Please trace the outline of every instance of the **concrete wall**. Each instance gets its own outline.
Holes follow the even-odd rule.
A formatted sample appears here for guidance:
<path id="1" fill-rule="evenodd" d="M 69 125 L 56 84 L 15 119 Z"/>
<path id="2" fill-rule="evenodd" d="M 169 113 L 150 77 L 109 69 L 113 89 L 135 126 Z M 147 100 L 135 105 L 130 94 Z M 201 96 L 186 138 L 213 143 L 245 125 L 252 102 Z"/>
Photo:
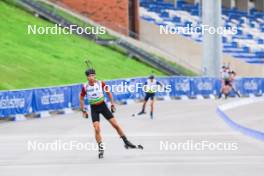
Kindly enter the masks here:
<path id="1" fill-rule="evenodd" d="M 184 0 L 188 3 L 194 4 L 195 2 L 195 0 Z"/>
<path id="2" fill-rule="evenodd" d="M 180 35 L 164 34 L 161 35 L 159 28 L 157 25 L 149 23 L 144 20 L 140 20 L 140 24 L 141 28 L 140 33 L 140 41 L 146 43 L 155 48 L 157 48 L 162 52 L 168 55 L 166 58 L 170 60 L 188 68 L 196 72 L 201 71 L 202 61 L 202 46 L 201 44 Z M 244 62 L 234 58 L 231 56 L 223 54 L 223 63 L 230 63 L 232 68 L 236 70 L 240 76 L 264 76 L 264 69 L 263 65 L 258 65 L 248 64 Z"/>
<path id="3" fill-rule="evenodd" d="M 249 8 L 249 0 L 236 0 L 236 6 L 239 10 L 247 12 Z"/>
<path id="4" fill-rule="evenodd" d="M 227 8 L 232 8 L 232 0 L 222 0 L 222 5 Z"/>
<path id="5" fill-rule="evenodd" d="M 255 5 L 257 10 L 264 12 L 264 0 L 255 0 Z"/>
<path id="6" fill-rule="evenodd" d="M 233 8 L 233 4 L 235 4 L 235 8 L 236 7 L 241 10 L 247 12 L 249 8 L 249 0 L 222 0 L 222 3 L 224 7 L 229 8 Z M 264 0 L 253 0 L 253 3 L 255 3 L 255 8 L 259 11 L 264 11 Z M 234 1 L 235 1 L 235 3 L 231 2 Z"/>
<path id="7" fill-rule="evenodd" d="M 164 0 L 164 2 L 174 3 L 176 3 L 174 2 L 178 0 Z"/>

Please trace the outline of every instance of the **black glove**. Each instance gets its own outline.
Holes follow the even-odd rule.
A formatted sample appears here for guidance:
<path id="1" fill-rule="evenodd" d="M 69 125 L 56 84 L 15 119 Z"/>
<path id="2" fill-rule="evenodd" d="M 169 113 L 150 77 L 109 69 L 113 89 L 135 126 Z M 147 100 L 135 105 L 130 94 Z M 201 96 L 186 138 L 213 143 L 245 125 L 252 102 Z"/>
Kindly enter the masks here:
<path id="1" fill-rule="evenodd" d="M 85 110 L 81 110 L 83 114 L 84 119 L 85 118 L 86 118 L 90 117 L 88 116 L 88 112 Z"/>
<path id="2" fill-rule="evenodd" d="M 116 109 L 114 105 L 111 105 L 111 112 L 114 113 L 116 112 Z"/>

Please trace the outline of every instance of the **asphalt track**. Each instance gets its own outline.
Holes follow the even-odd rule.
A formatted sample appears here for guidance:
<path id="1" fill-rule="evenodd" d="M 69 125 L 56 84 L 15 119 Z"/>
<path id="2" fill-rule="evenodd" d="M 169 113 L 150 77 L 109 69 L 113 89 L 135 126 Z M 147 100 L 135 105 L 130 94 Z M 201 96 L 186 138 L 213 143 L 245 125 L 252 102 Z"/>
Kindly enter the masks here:
<path id="1" fill-rule="evenodd" d="M 16 122 L 0 123 L 0 176 L 12 176 L 10 175 L 26 176 L 32 175 L 37 176 L 69 175 L 74 176 L 84 175 L 131 176 L 140 175 L 149 176 L 178 175 L 197 176 L 201 175 L 228 176 L 240 175 L 251 176 L 262 176 L 264 172 L 264 142 L 244 135 L 239 132 L 232 129 L 217 115 L 216 111 L 217 105 L 237 100 L 233 99 L 228 101 L 218 100 L 180 100 L 162 101 L 156 102 L 156 110 L 154 120 L 150 119 L 148 114 L 136 117 L 131 117 L 132 114 L 140 110 L 142 104 L 134 104 L 118 106 L 115 115 L 125 131 L 128 137 L 132 142 L 144 145 L 144 150 L 126 150 L 121 141 L 109 124 L 101 116 L 102 132 L 106 150 L 104 159 L 98 160 L 96 150 L 73 150 L 69 151 L 65 150 L 29 150 L 28 146 L 30 142 L 36 142 L 44 144 L 56 141 L 61 141 L 65 143 L 72 141 L 94 144 L 93 130 L 91 120 L 82 118 L 80 113 L 54 116 L 46 118 Z M 228 111 L 228 114 L 233 116 L 234 120 L 249 126 L 261 130 L 264 122 L 263 115 L 263 103 L 255 105 L 251 105 Z M 235 149 L 222 150 L 215 148 L 194 149 L 175 147 L 185 143 L 200 144 L 204 141 L 213 146 L 220 143 L 236 145 Z M 166 142 L 171 148 L 163 147 Z"/>

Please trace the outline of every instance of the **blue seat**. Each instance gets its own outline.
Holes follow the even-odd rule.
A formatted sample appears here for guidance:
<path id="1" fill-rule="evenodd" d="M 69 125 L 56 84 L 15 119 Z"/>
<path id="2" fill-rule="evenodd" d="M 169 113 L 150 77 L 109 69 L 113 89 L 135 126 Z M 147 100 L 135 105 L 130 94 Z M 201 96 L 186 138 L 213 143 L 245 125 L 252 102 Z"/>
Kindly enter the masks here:
<path id="1" fill-rule="evenodd" d="M 249 52 L 252 50 L 250 47 L 245 47 L 239 48 L 237 42 L 233 39 L 246 40 L 255 40 L 257 44 L 264 44 L 264 39 L 258 38 L 253 34 L 248 34 L 243 30 L 245 21 L 242 17 L 246 17 L 250 21 L 249 25 L 251 28 L 255 28 L 259 27 L 260 31 L 264 32 L 264 24 L 262 24 L 256 19 L 258 18 L 263 19 L 264 15 L 264 12 L 259 12 L 255 9 L 251 9 L 249 13 L 243 12 L 236 8 L 229 9 L 222 7 L 222 13 L 229 18 L 224 22 L 224 27 L 229 28 L 234 25 L 232 18 L 238 21 L 237 27 L 238 29 L 236 35 L 232 35 L 233 42 L 229 43 L 226 36 L 222 36 L 223 48 L 223 52 L 228 53 L 231 55 L 248 63 L 257 64 L 264 64 L 264 51 L 260 51 L 253 53 Z M 200 8 L 199 4 L 190 4 L 182 0 L 177 0 L 177 8 L 174 7 L 173 3 L 169 3 L 162 0 L 140 0 L 140 5 L 145 8 L 149 11 L 157 13 L 163 20 L 163 22 L 155 22 L 155 20 L 149 17 L 141 17 L 148 21 L 157 25 L 166 25 L 166 21 L 172 22 L 175 26 L 180 27 L 185 27 L 192 24 L 191 20 L 183 22 L 183 20 L 179 17 L 174 17 L 171 19 L 168 12 L 165 10 L 181 10 L 189 12 L 192 16 L 199 17 L 200 13 Z M 192 39 L 197 42 L 202 42 L 202 37 L 199 37 L 190 35 L 182 34 L 184 36 Z M 251 22 L 255 21 L 259 23 L 259 26 Z M 201 25 L 198 21 L 198 26 L 202 26 Z"/>
<path id="2" fill-rule="evenodd" d="M 255 52 L 256 56 L 257 56 L 264 59 L 264 51 L 257 51 L 259 52 Z"/>
<path id="3" fill-rule="evenodd" d="M 184 26 L 187 27 L 192 25 L 192 22 L 190 21 L 186 21 L 185 23 L 184 21 Z"/>
<path id="4" fill-rule="evenodd" d="M 168 18 L 169 16 L 170 15 L 166 12 L 162 12 L 160 16 L 160 17 L 164 18 Z"/>
<path id="5" fill-rule="evenodd" d="M 264 40 L 262 39 L 258 39 L 257 42 L 259 44 L 264 44 Z"/>
<path id="6" fill-rule="evenodd" d="M 177 23 L 181 22 L 181 18 L 179 17 L 173 17 L 172 21 L 176 23 Z"/>

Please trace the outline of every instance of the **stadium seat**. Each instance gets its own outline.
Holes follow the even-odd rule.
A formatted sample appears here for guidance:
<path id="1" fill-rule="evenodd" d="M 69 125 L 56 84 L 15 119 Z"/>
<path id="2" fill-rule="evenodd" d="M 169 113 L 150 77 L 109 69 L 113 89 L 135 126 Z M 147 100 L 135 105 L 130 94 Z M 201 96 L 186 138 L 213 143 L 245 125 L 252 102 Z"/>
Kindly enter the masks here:
<path id="1" fill-rule="evenodd" d="M 256 9 L 251 9 L 249 14 L 245 12 L 239 11 L 237 8 L 229 9 L 222 7 L 222 25 L 226 27 L 233 27 L 237 28 L 237 34 L 226 34 L 222 36 L 223 42 L 223 52 L 231 55 L 248 63 L 263 64 L 264 56 L 263 54 L 264 50 L 264 13 L 256 11 Z M 199 4 L 189 4 L 184 1 L 177 1 L 177 8 L 174 7 L 172 3 L 168 3 L 163 0 L 150 1 L 148 0 L 140 0 L 140 14 L 141 18 L 152 23 L 159 25 L 166 25 L 178 27 L 192 25 L 193 27 L 200 26 L 201 23 L 200 10 Z M 197 42 L 202 42 L 202 35 L 197 34 L 189 35 L 182 33 L 181 35 L 192 39 Z"/>

